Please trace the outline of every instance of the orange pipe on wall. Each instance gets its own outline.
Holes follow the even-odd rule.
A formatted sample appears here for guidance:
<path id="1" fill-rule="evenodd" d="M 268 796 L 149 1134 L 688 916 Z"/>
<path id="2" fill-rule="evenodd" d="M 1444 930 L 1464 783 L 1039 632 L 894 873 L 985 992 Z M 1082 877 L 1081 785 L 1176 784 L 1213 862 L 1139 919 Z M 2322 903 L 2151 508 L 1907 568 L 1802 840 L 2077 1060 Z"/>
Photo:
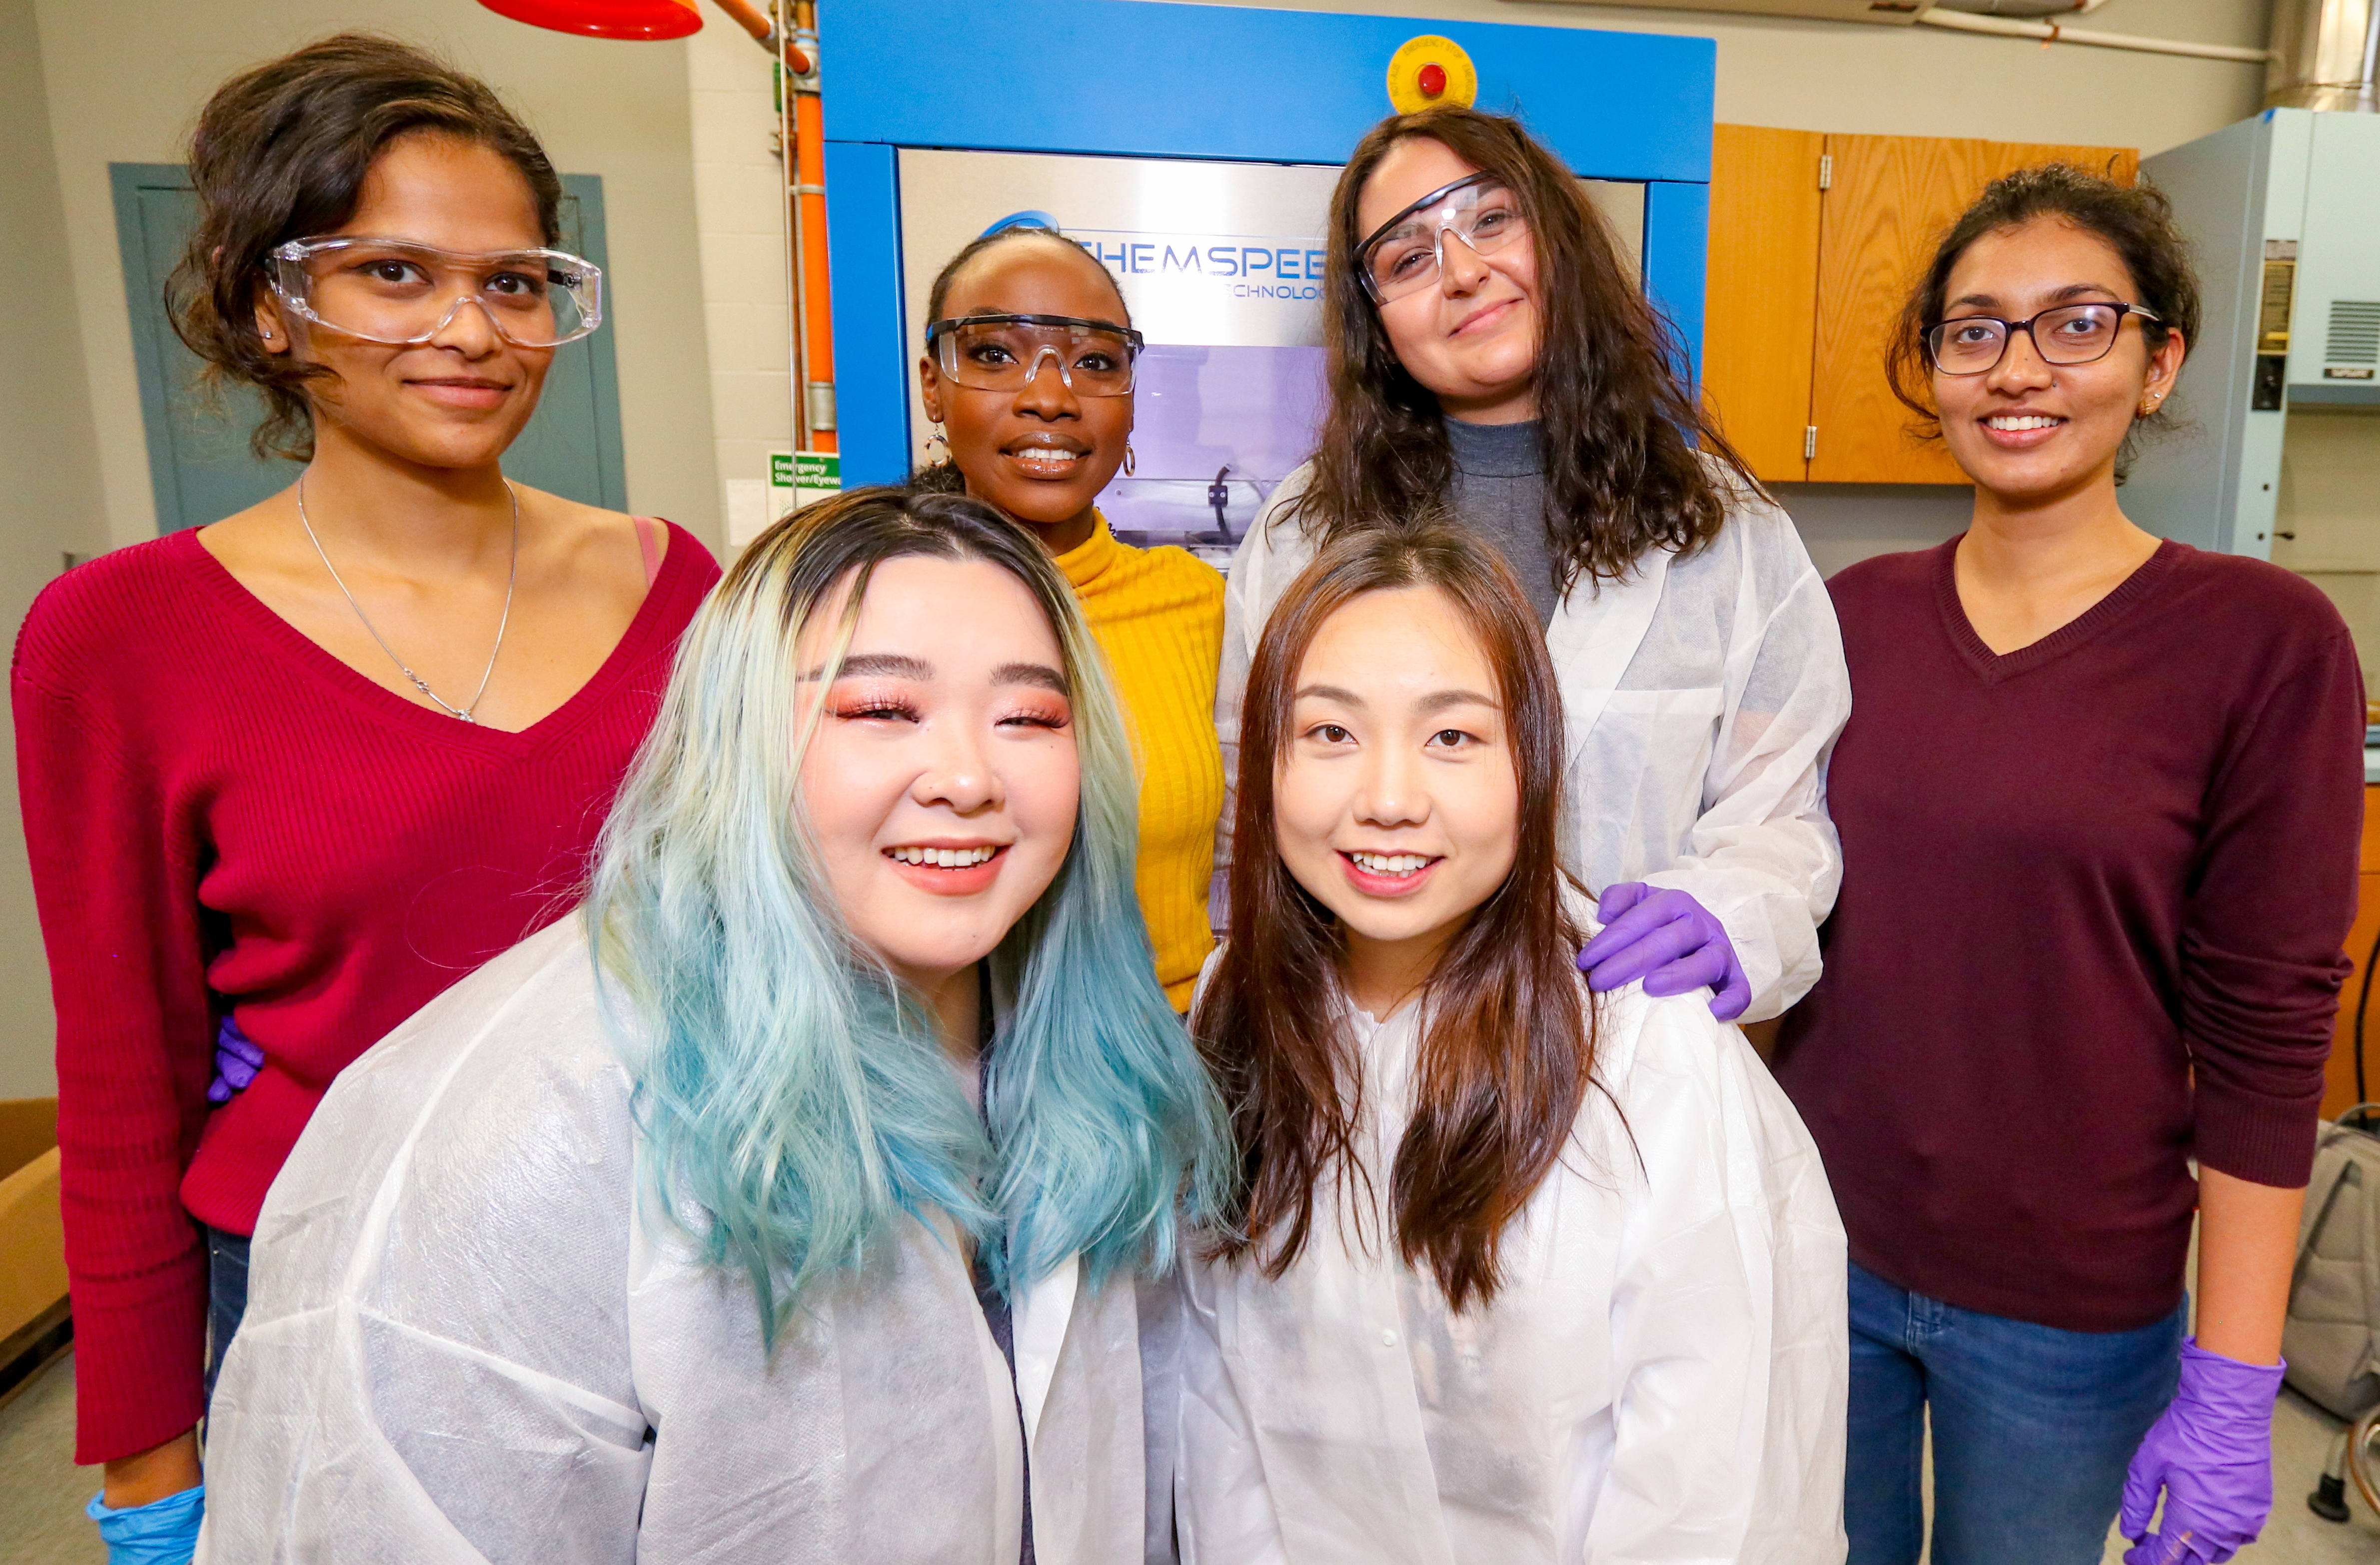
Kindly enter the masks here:
<path id="1" fill-rule="evenodd" d="M 747 0 L 713 0 L 714 4 L 764 47 L 770 46 L 774 36 L 774 24 Z M 807 75 L 812 67 L 808 57 L 788 39 L 782 44 L 781 58 L 797 75 Z M 693 0 L 679 0 L 690 8 L 694 8 Z"/>
<path id="2" fill-rule="evenodd" d="M 799 92 L 795 98 L 795 181 L 805 193 L 795 194 L 802 218 L 802 253 L 794 259 L 802 274 L 809 363 L 796 370 L 812 383 L 832 384 L 835 379 L 832 322 L 826 198 L 823 191 L 823 122 L 820 98 L 814 92 Z M 818 431 L 812 434 L 812 449 L 830 452 L 839 449 L 833 431 Z M 795 394 L 807 394 L 807 387 L 800 387 Z"/>

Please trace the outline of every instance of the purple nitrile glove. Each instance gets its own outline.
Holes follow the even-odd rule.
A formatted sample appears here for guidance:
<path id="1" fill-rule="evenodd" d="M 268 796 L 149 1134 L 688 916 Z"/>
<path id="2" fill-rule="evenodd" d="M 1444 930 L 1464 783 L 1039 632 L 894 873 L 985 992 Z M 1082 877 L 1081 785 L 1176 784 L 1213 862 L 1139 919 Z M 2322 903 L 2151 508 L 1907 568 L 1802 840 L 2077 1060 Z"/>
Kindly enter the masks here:
<path id="1" fill-rule="evenodd" d="M 1642 977 L 1645 993 L 1658 997 L 1683 994 L 1706 987 L 1713 990 L 1710 1012 L 1721 1021 L 1731 1021 L 1746 1011 L 1752 997 L 1747 978 L 1720 921 L 1686 892 L 1636 882 L 1611 884 L 1600 896 L 1597 912 L 1605 926 L 1580 952 L 1577 964 L 1595 991 L 1611 990 Z"/>
<path id="2" fill-rule="evenodd" d="M 208 1090 L 206 1098 L 215 1104 L 226 1103 L 235 1093 L 250 1086 L 264 1061 L 264 1051 L 246 1037 L 232 1016 L 225 1016 L 220 1025 L 215 1052 L 216 1074 Z"/>
<path id="3" fill-rule="evenodd" d="M 2137 1544 L 2123 1556 L 2127 1565 L 2216 1565 L 2256 1538 L 2272 1508 L 2271 1422 L 2285 1365 L 2252 1365 L 2202 1349 L 2192 1337 L 2182 1345 L 2179 1389 L 2140 1446 L 2129 1468 L 2119 1517 L 2122 1533 Z M 2157 1534 L 2147 1532 L 2161 1490 L 2166 1501 Z"/>

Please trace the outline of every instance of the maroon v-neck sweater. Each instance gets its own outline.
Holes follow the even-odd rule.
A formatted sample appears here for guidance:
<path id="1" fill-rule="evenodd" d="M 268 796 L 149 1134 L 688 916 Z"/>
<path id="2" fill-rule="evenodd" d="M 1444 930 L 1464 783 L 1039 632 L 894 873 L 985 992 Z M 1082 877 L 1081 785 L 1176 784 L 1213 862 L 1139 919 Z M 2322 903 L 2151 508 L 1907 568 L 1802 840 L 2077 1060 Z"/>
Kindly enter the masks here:
<path id="1" fill-rule="evenodd" d="M 2001 658 L 1968 625 L 1952 579 L 1953 542 L 1864 562 L 1830 582 L 1852 682 L 1853 711 L 1830 761 L 1828 804 L 1843 842 L 1844 884 L 1824 939 L 1825 977 L 1785 1022 L 1777 1071 L 1821 1147 L 1857 1262 L 1893 1283 L 1962 1307 L 2064 1328 L 2108 1332 L 2153 1324 L 2178 1304 L 2195 1193 L 2185 1159 L 2275 1187 L 2305 1183 L 2353 904 L 2362 793 L 2362 690 L 2355 651 L 2341 617 L 2310 583 L 2265 563 L 2167 543 L 2099 604 L 2049 637 Z"/>
<path id="2" fill-rule="evenodd" d="M 385 691 L 319 649 L 241 587 L 188 531 L 107 554 L 58 578 L 36 601 L 18 640 L 12 687 L 22 810 L 56 1010 L 64 1214 L 78 1347 L 79 1462 L 126 1456 L 178 1435 L 200 1418 L 207 1275 L 196 1224 L 249 1233 L 271 1182 L 335 1074 L 432 997 L 570 905 L 610 799 L 656 711 L 678 637 L 719 572 L 699 542 L 676 528 L 641 610 L 598 673 L 557 711 L 519 734 L 466 724 Z M 206 1102 L 217 1018 L 230 1013 L 267 1058 L 254 1084 L 218 1109 Z"/>

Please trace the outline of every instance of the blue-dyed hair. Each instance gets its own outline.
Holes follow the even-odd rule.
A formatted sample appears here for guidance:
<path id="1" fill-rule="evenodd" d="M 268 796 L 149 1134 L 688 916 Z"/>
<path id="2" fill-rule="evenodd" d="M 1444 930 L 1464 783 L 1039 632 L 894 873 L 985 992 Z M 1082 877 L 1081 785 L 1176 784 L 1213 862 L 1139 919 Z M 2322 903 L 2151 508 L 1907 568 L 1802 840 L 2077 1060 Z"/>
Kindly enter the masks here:
<path id="1" fill-rule="evenodd" d="M 1206 1221 L 1220 1207 L 1232 1159 L 1219 1097 L 1160 987 L 1134 887 L 1137 795 L 1127 734 L 1109 674 L 1066 585 L 1039 545 L 994 509 L 972 499 L 882 487 L 856 490 L 803 508 L 747 547 L 686 632 L 657 722 L 635 760 L 601 839 L 588 907 L 599 977 L 632 1071 L 645 1152 L 644 1215 L 690 1237 L 706 1260 L 748 1277 L 771 1344 L 814 1284 L 864 1261 L 896 1225 L 939 1208 L 984 1244 L 1011 1295 L 1075 1253 L 1094 1287 L 1122 1270 L 1160 1274 L 1173 1264 L 1177 1217 Z M 833 680 L 875 567 L 910 555 L 990 561 L 1023 581 L 1047 615 L 1062 649 L 1082 781 L 1075 835 L 1062 868 L 990 957 L 994 991 L 1014 997 L 991 1048 L 983 1119 L 971 1109 L 938 1040 L 929 1011 L 843 922 L 799 810 L 798 775 L 819 704 L 797 699 L 796 641 L 850 582 L 819 689 Z"/>

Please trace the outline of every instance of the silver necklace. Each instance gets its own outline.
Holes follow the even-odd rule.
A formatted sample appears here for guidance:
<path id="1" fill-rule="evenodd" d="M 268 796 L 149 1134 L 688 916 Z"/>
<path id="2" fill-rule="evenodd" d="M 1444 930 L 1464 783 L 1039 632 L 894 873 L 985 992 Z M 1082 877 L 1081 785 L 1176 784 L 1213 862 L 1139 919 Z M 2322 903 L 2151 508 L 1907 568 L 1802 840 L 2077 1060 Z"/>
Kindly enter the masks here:
<path id="1" fill-rule="evenodd" d="M 475 711 L 486 690 L 504 641 L 517 577 L 518 513 L 517 491 L 504 479 L 512 508 L 511 564 L 506 595 L 493 648 L 478 688 L 468 706 L 457 708 L 438 696 L 425 681 L 400 659 L 371 622 L 328 557 L 308 517 L 303 491 L 304 479 L 301 474 L 295 490 L 301 524 L 325 566 L 368 632 L 409 682 L 435 706 L 463 722 L 476 723 Z"/>

